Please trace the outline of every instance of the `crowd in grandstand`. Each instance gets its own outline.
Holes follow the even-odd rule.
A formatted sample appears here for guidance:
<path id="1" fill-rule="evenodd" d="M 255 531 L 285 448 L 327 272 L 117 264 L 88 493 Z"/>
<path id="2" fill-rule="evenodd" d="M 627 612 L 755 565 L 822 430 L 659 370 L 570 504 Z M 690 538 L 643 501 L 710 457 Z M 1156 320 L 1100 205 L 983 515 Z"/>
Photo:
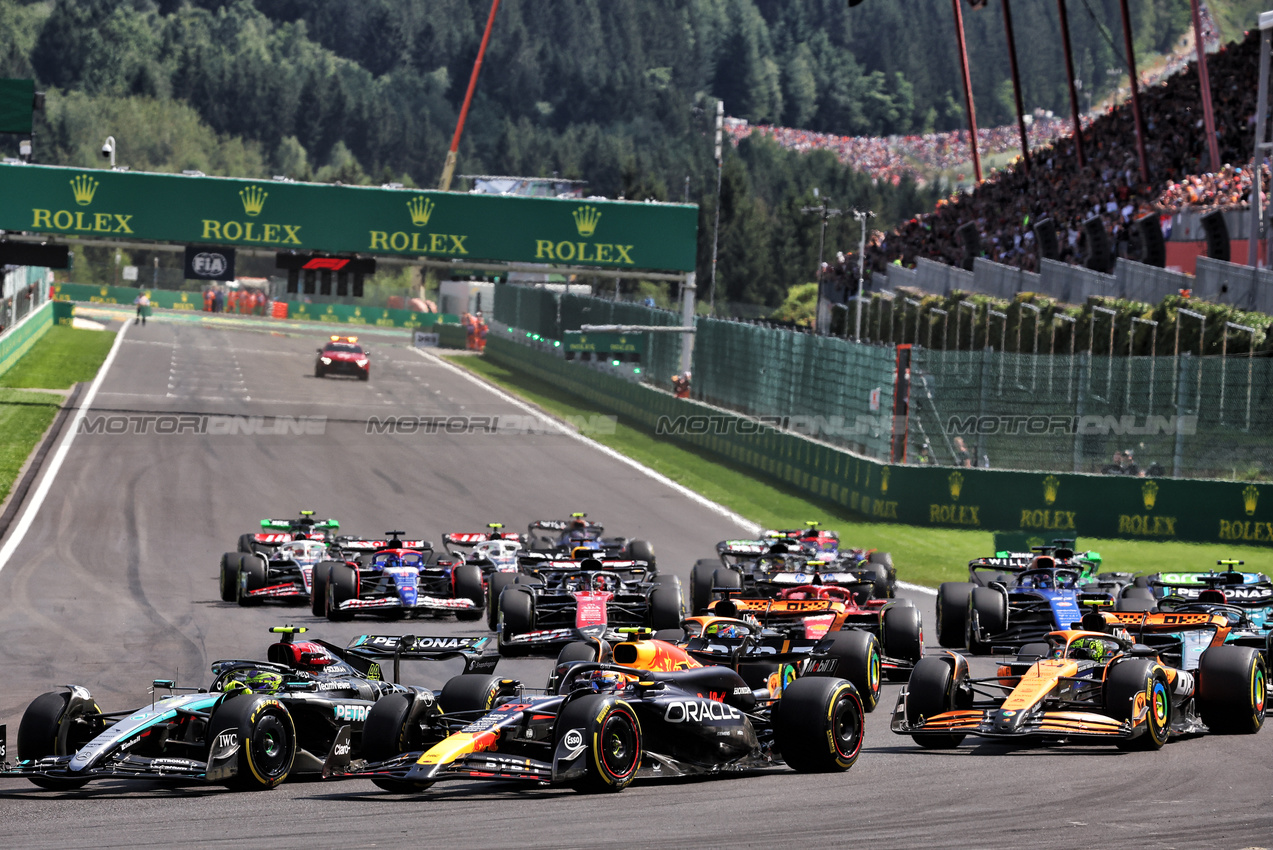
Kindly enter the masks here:
<path id="1" fill-rule="evenodd" d="M 935 210 L 905 222 L 890 233 L 873 233 L 867 248 L 867 266 L 879 271 L 895 261 L 912 267 L 918 257 L 956 265 L 966 258 L 957 230 L 967 222 L 976 222 L 983 257 L 1037 272 L 1040 261 L 1032 224 L 1049 217 L 1056 225 L 1061 261 L 1076 263 L 1085 259 L 1084 221 L 1100 215 L 1116 255 L 1132 255 L 1133 221 L 1144 215 L 1201 206 L 1238 207 L 1248 205 L 1252 179 L 1251 159 L 1258 73 L 1259 33 L 1251 32 L 1243 41 L 1219 48 L 1208 60 L 1220 160 L 1225 164 L 1216 169 L 1209 160 L 1196 65 L 1179 54 L 1170 60 L 1161 75 L 1144 82 L 1140 93 L 1149 181 L 1141 177 L 1135 123 L 1129 99 L 1083 124 L 1084 168 L 1079 169 L 1069 121 L 1043 113 L 1034 116 L 1029 131 L 1032 156 L 1029 168 L 1022 161 L 993 174 L 972 190 L 960 191 L 939 202 Z M 730 120 L 726 127 L 734 142 L 754 131 L 775 137 L 784 147 L 833 149 L 842 161 L 876 178 L 896 183 L 904 176 L 948 170 L 970 159 L 964 132 L 881 138 L 842 137 Z M 979 149 L 983 156 L 1016 150 L 1020 145 L 1016 125 L 978 131 Z M 1265 163 L 1262 196 L 1266 205 L 1270 171 Z M 1215 43 L 1214 25 L 1207 19 L 1205 41 Z"/>
<path id="2" fill-rule="evenodd" d="M 1129 101 L 1099 117 L 1083 130 L 1085 168 L 1079 169 L 1071 136 L 1035 152 L 1028 170 L 1021 164 L 995 174 L 970 192 L 961 192 L 940 203 L 934 211 L 905 222 L 889 234 L 878 234 L 868 247 L 868 264 L 879 271 L 894 260 L 910 266 L 920 257 L 955 265 L 964 258 L 957 229 L 971 220 L 977 223 L 983 255 L 995 261 L 1037 271 L 1039 259 L 1031 224 L 1044 216 L 1056 222 L 1062 261 L 1077 262 L 1083 258 L 1082 222 L 1095 215 L 1101 216 L 1117 253 L 1128 254 L 1131 220 L 1164 207 L 1170 210 L 1187 203 L 1202 203 L 1208 192 L 1229 197 L 1228 204 L 1244 204 L 1250 182 L 1238 170 L 1210 169 L 1196 71 L 1192 63 L 1184 70 L 1141 92 L 1149 182 L 1141 179 L 1132 105 Z M 1211 56 L 1209 66 L 1221 162 L 1249 163 L 1253 137 L 1259 41 L 1257 32 Z M 1196 185 L 1190 175 L 1202 175 Z"/>

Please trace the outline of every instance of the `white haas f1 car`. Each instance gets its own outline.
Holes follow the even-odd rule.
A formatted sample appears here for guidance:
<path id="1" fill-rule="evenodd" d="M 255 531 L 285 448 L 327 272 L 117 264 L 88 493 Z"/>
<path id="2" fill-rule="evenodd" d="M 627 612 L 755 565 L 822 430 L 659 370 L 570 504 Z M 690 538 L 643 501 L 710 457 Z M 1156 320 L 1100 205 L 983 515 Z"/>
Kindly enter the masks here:
<path id="1" fill-rule="evenodd" d="M 219 571 L 220 598 L 226 602 L 236 602 L 242 606 L 255 605 L 266 599 L 279 599 L 309 602 L 314 570 L 317 565 L 330 559 L 329 546 L 324 542 L 303 539 L 285 542 L 272 549 L 244 553 L 240 552 L 226 553 L 222 556 Z"/>
<path id="2" fill-rule="evenodd" d="M 679 577 L 653 577 L 647 565 L 642 561 L 584 559 L 580 561 L 553 560 L 546 556 L 523 556 L 520 574 L 495 574 L 489 585 L 499 612 L 499 646 L 504 655 L 557 646 L 577 640 L 595 638 L 616 639 L 618 627 L 649 627 L 656 630 L 679 628 L 685 612 Z"/>
<path id="3" fill-rule="evenodd" d="M 358 613 L 373 613 L 396 618 L 426 614 L 454 613 L 459 620 L 476 620 L 481 617 L 485 594 L 481 568 L 472 564 L 457 564 L 432 559 L 432 544 L 423 540 L 402 540 L 402 531 L 390 531 L 386 540 L 353 541 L 342 544 L 344 553 L 370 552 L 358 560 L 324 562 L 315 569 L 311 602 L 313 614 L 335 621 L 350 620 Z"/>

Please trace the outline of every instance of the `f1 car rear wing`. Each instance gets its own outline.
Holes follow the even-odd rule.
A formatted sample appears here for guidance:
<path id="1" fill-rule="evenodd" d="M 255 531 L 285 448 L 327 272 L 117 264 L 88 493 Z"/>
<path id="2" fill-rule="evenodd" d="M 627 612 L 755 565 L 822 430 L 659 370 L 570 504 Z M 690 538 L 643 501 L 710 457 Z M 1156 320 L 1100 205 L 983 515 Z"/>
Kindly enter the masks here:
<path id="1" fill-rule="evenodd" d="M 1241 572 L 1231 569 L 1223 572 L 1216 571 L 1192 573 L 1161 573 L 1150 577 L 1150 586 L 1158 591 L 1155 595 L 1173 596 L 1192 601 L 1208 601 L 1208 597 L 1213 597 L 1212 601 L 1235 605 L 1261 606 L 1273 604 L 1273 582 L 1266 574 Z M 1231 563 L 1221 562 L 1225 566 L 1240 566 L 1242 562 Z M 1214 596 L 1217 592 L 1223 595 L 1223 600 Z M 1202 597 L 1205 591 L 1212 591 L 1207 597 Z"/>
<path id="2" fill-rule="evenodd" d="M 469 548 L 481 543 L 496 540 L 507 540 L 521 543 L 524 542 L 523 535 L 516 532 L 501 531 L 504 526 L 499 523 L 490 523 L 486 532 L 452 532 L 443 534 L 443 542 L 445 546 L 450 546 Z"/>
<path id="3" fill-rule="evenodd" d="M 528 526 L 528 535 L 533 537 L 537 531 L 562 532 L 569 530 L 575 522 L 582 520 L 584 530 L 590 534 L 600 536 L 604 531 L 604 526 L 600 523 L 585 519 L 586 514 L 579 513 L 573 514 L 571 520 L 540 520 L 531 522 Z"/>
<path id="4" fill-rule="evenodd" d="M 549 553 L 528 552 L 518 555 L 519 567 L 531 574 L 556 573 L 574 573 L 607 572 L 626 574 L 637 580 L 648 574 L 653 574 L 648 561 L 629 559 L 586 558 L 579 560 L 555 558 Z"/>
<path id="5" fill-rule="evenodd" d="M 725 540 L 718 543 L 716 547 L 717 552 L 722 558 L 729 557 L 739 558 L 748 557 L 755 557 L 767 553 L 772 545 L 771 541 L 758 539 L 738 539 L 734 540 Z"/>
<path id="6" fill-rule="evenodd" d="M 323 530 L 334 530 L 339 528 L 339 522 L 335 519 L 313 519 L 313 511 L 301 511 L 299 518 L 289 518 L 285 519 L 271 518 L 261 519 L 260 528 L 271 530 L 287 530 L 313 528 Z"/>
<path id="7" fill-rule="evenodd" d="M 464 661 L 464 673 L 479 673 L 488 674 L 494 672 L 499 658 L 494 639 L 486 636 L 478 637 L 396 635 L 362 635 L 352 639 L 342 653 L 378 663 L 392 659 L 394 681 L 398 681 L 400 660 L 440 660 L 460 658 Z"/>
<path id="8" fill-rule="evenodd" d="M 422 539 L 404 539 L 400 536 L 406 532 L 398 531 L 388 531 L 385 539 L 372 539 L 345 537 L 341 538 L 337 541 L 342 550 L 357 553 L 372 553 L 388 549 L 408 549 L 418 551 L 430 551 L 434 548 L 432 542 Z"/>

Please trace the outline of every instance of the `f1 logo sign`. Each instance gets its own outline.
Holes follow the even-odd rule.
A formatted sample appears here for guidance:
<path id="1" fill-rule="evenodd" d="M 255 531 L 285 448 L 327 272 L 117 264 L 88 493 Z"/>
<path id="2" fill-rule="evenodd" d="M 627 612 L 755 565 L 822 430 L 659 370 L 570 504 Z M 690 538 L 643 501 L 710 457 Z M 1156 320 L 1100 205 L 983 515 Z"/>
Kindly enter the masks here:
<path id="1" fill-rule="evenodd" d="M 350 260 L 346 258 L 326 257 L 313 257 L 302 266 L 303 269 L 321 269 L 340 270 L 349 264 Z"/>

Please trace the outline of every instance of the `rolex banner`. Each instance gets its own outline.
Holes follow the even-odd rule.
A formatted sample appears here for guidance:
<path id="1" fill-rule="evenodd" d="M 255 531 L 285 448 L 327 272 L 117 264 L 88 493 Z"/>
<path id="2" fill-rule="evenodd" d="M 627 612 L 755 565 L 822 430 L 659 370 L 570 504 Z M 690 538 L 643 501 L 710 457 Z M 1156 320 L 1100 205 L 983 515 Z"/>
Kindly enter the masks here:
<path id="1" fill-rule="evenodd" d="M 235 249 L 188 246 L 185 252 L 185 278 L 189 280 L 210 280 L 229 281 L 235 279 Z"/>
<path id="2" fill-rule="evenodd" d="M 688 272 L 695 269 L 698 209 L 692 205 L 493 195 L 146 173 L 6 163 L 0 165 L 0 230 L 79 236 L 92 239 L 133 240 L 287 251 L 395 255 L 472 262 L 536 263 L 577 267 Z"/>

